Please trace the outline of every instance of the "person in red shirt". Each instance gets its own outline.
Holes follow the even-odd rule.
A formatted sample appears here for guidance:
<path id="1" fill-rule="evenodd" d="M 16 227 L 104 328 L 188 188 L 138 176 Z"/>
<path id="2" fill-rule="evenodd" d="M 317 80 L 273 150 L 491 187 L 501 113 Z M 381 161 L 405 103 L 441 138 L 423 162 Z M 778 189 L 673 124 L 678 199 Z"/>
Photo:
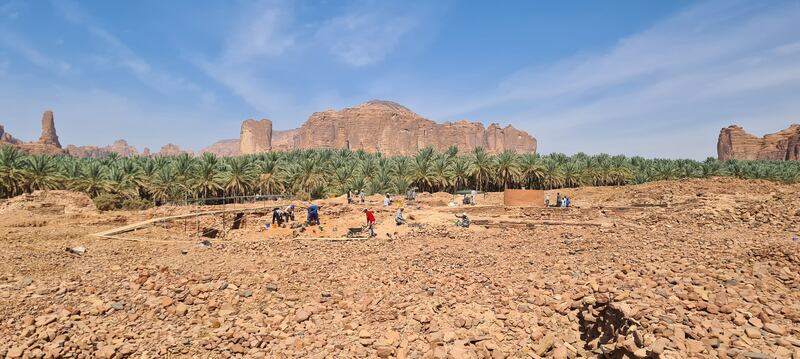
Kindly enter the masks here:
<path id="1" fill-rule="evenodd" d="M 373 213 L 368 209 L 364 209 L 363 212 L 366 214 L 367 226 L 370 239 L 371 237 L 375 237 L 374 228 L 375 218 Z"/>

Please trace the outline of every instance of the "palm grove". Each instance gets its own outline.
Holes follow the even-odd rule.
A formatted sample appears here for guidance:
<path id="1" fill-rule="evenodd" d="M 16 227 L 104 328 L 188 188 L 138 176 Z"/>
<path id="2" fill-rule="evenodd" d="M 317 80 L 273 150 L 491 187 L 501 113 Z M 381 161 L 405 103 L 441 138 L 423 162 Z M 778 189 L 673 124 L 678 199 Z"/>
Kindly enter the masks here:
<path id="1" fill-rule="evenodd" d="M 791 183 L 800 182 L 800 164 L 796 161 L 720 161 L 710 158 L 702 162 L 691 160 L 646 159 L 639 157 L 576 154 L 572 156 L 556 153 L 548 155 L 518 154 L 508 151 L 493 156 L 480 148 L 468 153 L 460 153 L 456 146 L 439 153 L 430 148 L 422 149 L 414 156 L 391 156 L 339 149 L 298 150 L 229 157 L 220 157 L 207 153 L 195 158 L 186 154 L 173 157 L 143 157 L 123 158 L 114 154 L 98 159 L 79 159 L 66 156 L 27 155 L 10 146 L 0 147 L 0 199 L 38 190 L 65 189 L 84 192 L 96 200 L 101 200 L 106 208 L 143 207 L 153 203 L 179 202 L 189 199 L 225 196 L 245 196 L 261 194 L 286 194 L 303 199 L 325 197 L 363 189 L 367 193 L 402 193 L 411 187 L 430 192 L 469 189 L 496 191 L 506 188 L 548 189 L 588 185 L 599 186 L 634 184 L 657 180 L 721 176 L 778 181 Z"/>

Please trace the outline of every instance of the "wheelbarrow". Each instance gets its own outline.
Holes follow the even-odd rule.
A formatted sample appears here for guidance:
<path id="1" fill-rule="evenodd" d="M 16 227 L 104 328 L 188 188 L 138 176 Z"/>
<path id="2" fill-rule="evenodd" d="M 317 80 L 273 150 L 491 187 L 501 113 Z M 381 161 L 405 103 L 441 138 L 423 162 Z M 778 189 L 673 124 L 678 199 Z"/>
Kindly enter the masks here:
<path id="1" fill-rule="evenodd" d="M 365 227 L 349 227 L 346 236 L 348 238 L 367 238 L 368 234 Z"/>

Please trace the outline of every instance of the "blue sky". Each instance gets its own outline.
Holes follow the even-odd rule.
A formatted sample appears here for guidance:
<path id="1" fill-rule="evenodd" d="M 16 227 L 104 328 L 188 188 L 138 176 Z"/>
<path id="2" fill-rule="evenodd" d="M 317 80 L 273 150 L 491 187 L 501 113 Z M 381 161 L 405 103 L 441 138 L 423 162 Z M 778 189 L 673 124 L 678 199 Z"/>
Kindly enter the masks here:
<path id="1" fill-rule="evenodd" d="M 236 138 L 243 118 L 270 118 L 277 130 L 298 127 L 312 112 L 352 106 L 374 98 L 397 101 L 423 116 L 440 122 L 465 119 L 515 125 L 538 138 L 540 152 L 619 153 L 669 158 L 714 156 L 718 129 L 734 122 L 759 135 L 780 130 L 800 119 L 800 0 L 784 1 L 504 1 L 183 1 L 88 1 L 0 0 L 0 123 L 15 136 L 28 141 L 38 137 L 41 111 L 53 109 L 62 143 L 104 145 L 122 137 L 138 147 L 156 149 L 169 142 L 197 150 L 219 139 Z"/>

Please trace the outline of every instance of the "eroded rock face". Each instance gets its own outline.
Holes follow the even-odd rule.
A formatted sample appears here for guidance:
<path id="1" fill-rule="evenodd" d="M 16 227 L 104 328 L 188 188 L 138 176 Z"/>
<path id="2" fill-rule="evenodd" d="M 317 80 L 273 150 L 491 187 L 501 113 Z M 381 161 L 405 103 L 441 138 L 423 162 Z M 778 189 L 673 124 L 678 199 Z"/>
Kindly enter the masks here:
<path id="1" fill-rule="evenodd" d="M 218 156 L 235 156 L 240 155 L 240 139 L 227 139 L 225 140 L 221 140 L 201 150 L 200 149 L 200 153 L 210 153 L 214 154 Z"/>
<path id="2" fill-rule="evenodd" d="M 294 137 L 297 133 L 298 129 L 294 129 L 290 130 L 278 131 L 273 131 L 272 142 L 271 146 L 272 150 L 277 151 L 288 151 L 294 149 Z"/>
<path id="3" fill-rule="evenodd" d="M 337 111 L 330 110 L 314 113 L 294 136 L 294 148 L 302 149 L 321 148 L 345 148 L 353 150 L 364 150 L 368 152 L 380 152 L 390 155 L 410 155 L 425 147 L 432 147 L 438 150 L 444 150 L 454 144 L 463 152 L 470 151 L 481 146 L 491 153 L 498 153 L 508 149 L 517 152 L 536 152 L 536 140 L 526 133 L 509 126 L 502 128 L 495 123 L 486 128 L 481 123 L 464 121 L 440 124 L 424 118 L 405 107 L 395 103 L 386 101 L 371 101 L 358 106 Z"/>
<path id="4" fill-rule="evenodd" d="M 242 123 L 240 134 L 240 147 L 239 149 L 241 154 L 249 154 L 267 152 L 271 150 L 272 134 L 272 121 L 265 119 L 258 121 L 248 119 Z"/>
<path id="5" fill-rule="evenodd" d="M 773 134 L 768 134 L 760 138 L 746 132 L 741 127 L 734 125 L 721 129 L 717 144 L 718 160 L 796 160 L 800 159 L 800 124 L 793 124 L 788 128 Z"/>
<path id="6" fill-rule="evenodd" d="M 54 116 L 52 111 L 45 111 L 42 117 L 42 131 L 38 143 L 46 145 L 50 145 L 59 148 L 61 148 L 54 124 Z"/>

